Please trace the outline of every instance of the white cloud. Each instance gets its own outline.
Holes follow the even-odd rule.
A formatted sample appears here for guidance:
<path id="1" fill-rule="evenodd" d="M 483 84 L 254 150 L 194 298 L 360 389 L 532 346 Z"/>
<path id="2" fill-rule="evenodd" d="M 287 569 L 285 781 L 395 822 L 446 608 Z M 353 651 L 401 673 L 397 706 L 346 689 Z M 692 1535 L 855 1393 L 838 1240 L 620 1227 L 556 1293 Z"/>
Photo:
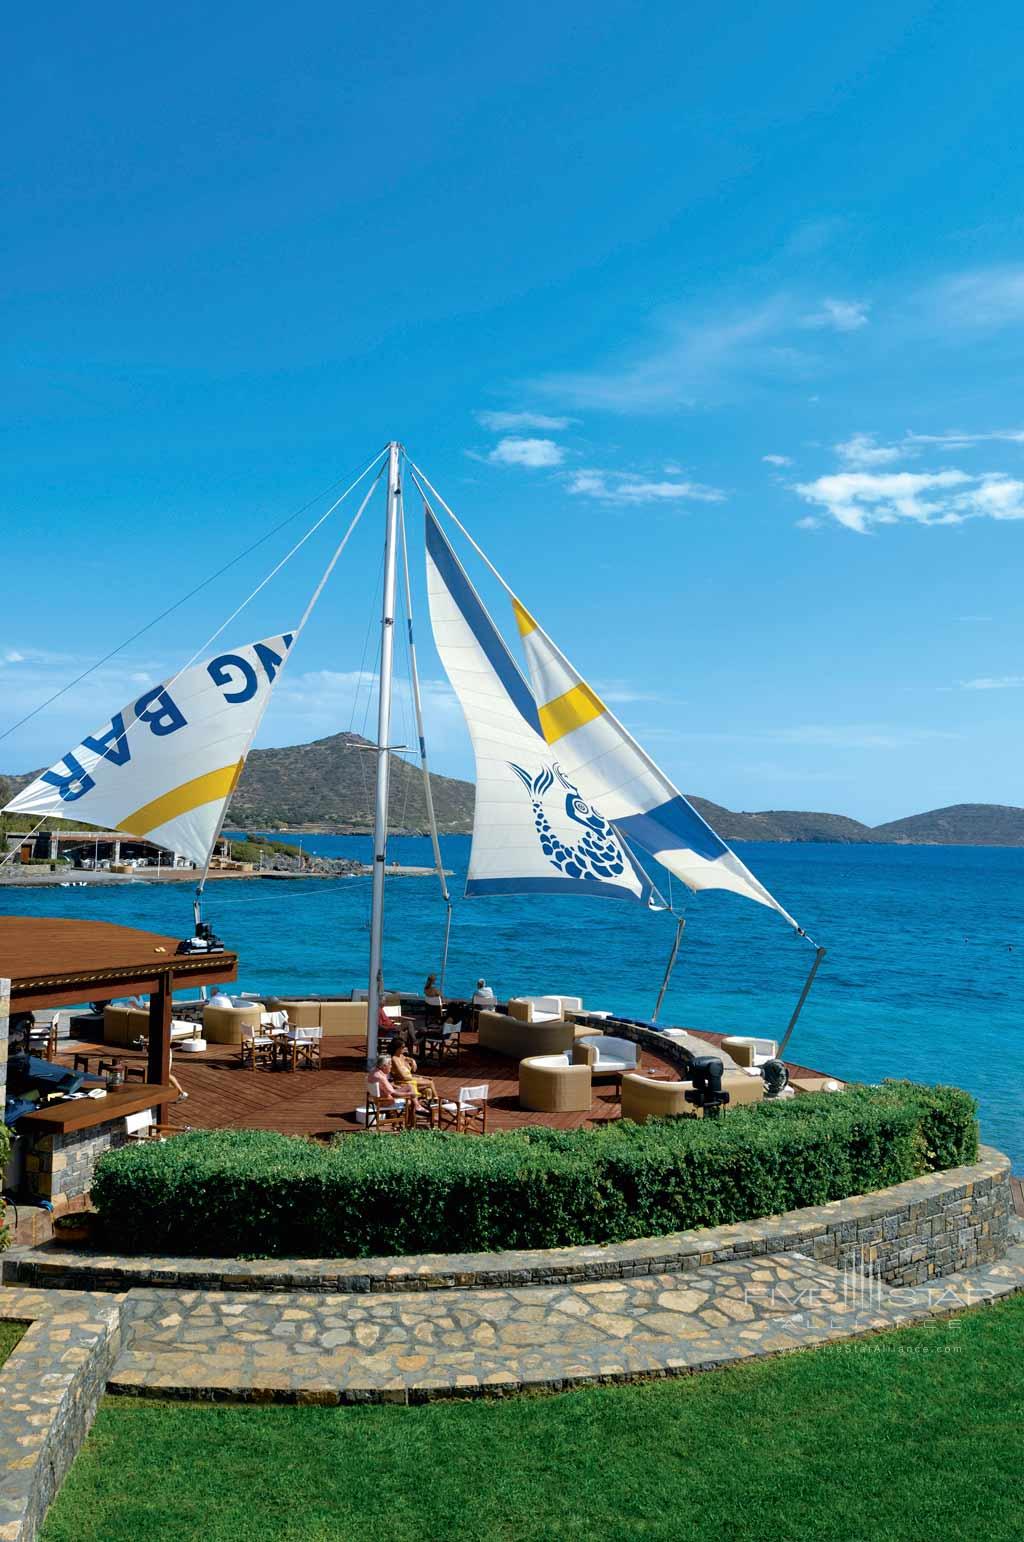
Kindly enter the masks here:
<path id="1" fill-rule="evenodd" d="M 811 724 L 768 731 L 765 736 L 772 738 L 774 742 L 800 746 L 844 750 L 898 749 L 930 741 L 959 739 L 962 735 L 941 730 L 896 727 L 886 724 L 869 724 L 841 725 Z"/>
<path id="2" fill-rule="evenodd" d="M 1024 266 L 1002 265 L 968 271 L 944 278 L 923 294 L 926 308 L 936 313 L 939 320 L 945 324 L 971 329 L 995 329 L 1024 321 Z"/>
<path id="3" fill-rule="evenodd" d="M 579 406 L 624 412 L 648 412 L 674 406 L 689 406 L 733 379 L 742 380 L 745 388 L 756 373 L 777 378 L 782 369 L 800 363 L 800 356 L 781 345 L 781 336 L 793 320 L 792 304 L 782 297 L 771 298 L 753 309 L 738 309 L 714 319 L 693 321 L 685 317 L 662 323 L 660 334 L 648 347 L 604 368 L 550 376 L 536 383 L 538 388 Z"/>
<path id="4" fill-rule="evenodd" d="M 556 431 L 568 429 L 576 420 L 568 417 L 547 415 L 528 411 L 480 411 L 474 414 L 482 426 L 495 432 L 505 432 L 515 430 L 527 430 Z"/>
<path id="5" fill-rule="evenodd" d="M 609 472 L 585 468 L 572 474 L 567 484 L 570 494 L 594 498 L 605 502 L 621 504 L 635 504 L 652 502 L 692 500 L 711 502 L 722 501 L 724 494 L 716 489 L 688 481 L 671 480 L 667 481 L 652 480 L 633 473 Z"/>
<path id="6" fill-rule="evenodd" d="M 847 300 L 826 298 L 817 310 L 804 316 L 801 321 L 802 326 L 813 329 L 825 328 L 841 332 L 852 332 L 867 325 L 870 302 L 859 300 Z"/>
<path id="7" fill-rule="evenodd" d="M 821 477 L 794 487 L 801 498 L 827 513 L 847 528 L 864 534 L 873 527 L 908 520 L 924 525 L 954 525 L 976 517 L 1003 520 L 1024 519 L 1024 482 L 997 472 L 974 477 L 958 469 L 934 473 L 845 471 Z"/>
<path id="8" fill-rule="evenodd" d="M 682 704 L 676 699 L 667 697 L 662 693 L 638 688 L 624 680 L 604 680 L 598 679 L 595 683 L 595 689 L 603 701 L 610 705 L 627 705 L 641 703 L 667 703 L 671 701 L 674 706 Z"/>
<path id="9" fill-rule="evenodd" d="M 908 727 L 885 723 L 845 724 L 814 723 L 791 726 L 776 726 L 753 729 L 747 732 L 712 731 L 706 732 L 679 732 L 679 739 L 730 744 L 770 744 L 840 751 L 865 751 L 902 749 L 931 742 L 959 740 L 962 735 L 944 730 Z"/>
<path id="10" fill-rule="evenodd" d="M 1015 520 L 1024 518 L 1024 482 L 1001 473 L 983 475 L 976 486 L 958 500 L 964 511 L 964 517 L 989 517 L 999 520 Z"/>
<path id="11" fill-rule="evenodd" d="M 905 452 L 899 447 L 878 445 L 873 434 L 857 433 L 848 440 L 835 445 L 836 452 L 845 465 L 858 468 L 892 463 L 902 458 Z"/>
<path id="12" fill-rule="evenodd" d="M 969 448 L 984 442 L 1004 442 L 1024 444 L 1024 430 L 997 430 L 973 433 L 950 432 L 932 435 L 909 432 L 904 437 L 904 444 L 912 448 L 926 446 L 944 450 L 960 450 Z"/>
<path id="13" fill-rule="evenodd" d="M 565 450 L 551 439 L 526 437 L 508 436 L 501 439 L 487 457 L 491 463 L 508 466 L 519 466 L 533 469 L 548 468 L 560 465 L 565 457 Z"/>
<path id="14" fill-rule="evenodd" d="M 873 525 L 896 523 L 903 518 L 923 523 L 959 522 L 959 517 L 951 513 L 948 497 L 934 497 L 971 480 L 964 472 L 952 471 L 916 474 L 905 472 L 875 473 L 851 471 L 822 476 L 809 483 L 798 484 L 795 489 L 801 498 L 823 510 L 847 528 L 863 534 Z"/>
<path id="15" fill-rule="evenodd" d="M 17 647 L 0 651 L 0 666 L 4 683 L 0 731 L 9 734 L 0 748 L 0 765 L 5 772 L 19 774 L 42 765 L 54 765 L 64 753 L 111 719 L 111 714 L 140 696 L 140 687 L 171 677 L 184 660 L 133 659 L 113 660 L 91 669 L 96 660 L 83 655 Z M 12 732 L 14 723 L 31 713 L 31 720 Z M 70 689 L 64 688 L 85 671 L 90 671 Z"/>
<path id="16" fill-rule="evenodd" d="M 959 682 L 962 690 L 983 691 L 1024 688 L 1024 675 L 1007 675 L 992 677 L 979 677 L 971 680 Z"/>
<path id="17" fill-rule="evenodd" d="M 846 224 L 845 218 L 837 216 L 828 216 L 807 221 L 794 230 L 785 244 L 786 253 L 798 257 L 815 256 L 825 249 L 837 236 Z"/>
<path id="18" fill-rule="evenodd" d="M 791 457 L 779 454 L 767 454 L 762 456 L 762 461 L 768 464 L 778 467 L 786 467 L 792 465 L 793 461 Z"/>

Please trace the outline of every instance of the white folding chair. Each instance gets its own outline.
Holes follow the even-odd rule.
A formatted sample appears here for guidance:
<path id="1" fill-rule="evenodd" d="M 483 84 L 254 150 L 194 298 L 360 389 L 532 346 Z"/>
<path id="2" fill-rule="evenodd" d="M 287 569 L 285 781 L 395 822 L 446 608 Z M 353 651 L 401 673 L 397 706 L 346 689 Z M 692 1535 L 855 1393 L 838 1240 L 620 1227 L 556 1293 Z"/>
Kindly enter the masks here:
<path id="1" fill-rule="evenodd" d="M 301 1060 L 311 1068 L 317 1068 L 321 1062 L 321 1046 L 323 1029 L 319 1027 L 299 1027 L 289 1036 L 292 1048 L 293 1069 Z"/>
<path id="2" fill-rule="evenodd" d="M 456 1101 L 443 1100 L 439 1109 L 439 1127 L 453 1127 L 459 1133 L 468 1133 L 472 1130 L 482 1133 L 486 1133 L 489 1083 L 459 1088 Z"/>
<path id="3" fill-rule="evenodd" d="M 254 1025 L 246 1024 L 241 1027 L 241 1039 L 239 1047 L 239 1057 L 243 1065 L 249 1064 L 254 1070 L 258 1063 L 272 1062 L 274 1051 L 274 1040 L 268 1035 L 259 1031 Z"/>

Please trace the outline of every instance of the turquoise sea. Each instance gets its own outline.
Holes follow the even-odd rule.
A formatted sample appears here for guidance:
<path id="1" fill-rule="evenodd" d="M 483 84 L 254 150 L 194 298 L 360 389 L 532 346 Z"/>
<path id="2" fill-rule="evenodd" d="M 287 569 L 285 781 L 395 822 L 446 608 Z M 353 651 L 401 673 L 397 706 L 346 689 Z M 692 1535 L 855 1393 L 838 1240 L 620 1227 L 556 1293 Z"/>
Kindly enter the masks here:
<path id="1" fill-rule="evenodd" d="M 844 1077 L 874 1080 L 893 1075 L 958 1083 L 979 1097 L 983 1135 L 1024 1167 L 1024 1012 L 1024 849 L 757 844 L 737 847 L 746 862 L 813 937 L 830 950 L 789 1049 L 794 1060 Z M 621 902 L 550 897 L 457 900 L 448 969 L 449 993 L 467 993 L 481 974 L 499 993 L 579 993 L 588 1005 L 647 1016 L 652 1009 L 671 942 L 673 920 Z M 344 991 L 365 981 L 369 879 L 282 882 L 240 881 L 210 885 L 206 910 L 225 943 L 239 952 L 243 989 Z M 728 894 L 686 895 L 687 933 L 661 1021 L 725 1031 L 781 1036 L 812 958 L 811 950 L 776 914 Z M 2 910 L 98 918 L 184 936 L 191 930 L 190 886 L 138 883 L 110 889 L 7 889 L 0 900 Z M 389 881 L 386 932 L 387 983 L 416 988 L 439 960 L 444 915 L 434 878 Z M 360 837 L 305 836 L 305 850 L 367 859 L 370 842 Z M 442 843 L 454 895 L 460 895 L 469 838 L 451 837 Z M 428 840 L 395 838 L 389 852 L 399 862 L 430 864 Z"/>

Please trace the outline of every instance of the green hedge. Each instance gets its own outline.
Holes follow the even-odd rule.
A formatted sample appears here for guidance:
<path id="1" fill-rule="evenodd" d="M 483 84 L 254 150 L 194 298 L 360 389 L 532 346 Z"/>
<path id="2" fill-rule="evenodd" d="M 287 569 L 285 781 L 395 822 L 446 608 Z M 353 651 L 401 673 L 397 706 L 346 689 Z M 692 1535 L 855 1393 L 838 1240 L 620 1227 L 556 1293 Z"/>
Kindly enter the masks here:
<path id="1" fill-rule="evenodd" d="M 606 1242 L 743 1220 L 847 1197 L 976 1159 L 976 1104 L 958 1089 L 890 1082 L 878 1087 L 737 1108 L 720 1121 L 683 1119 L 564 1132 L 538 1127 L 485 1137 L 420 1132 L 397 1136 L 343 1136 L 327 1147 L 304 1139 L 257 1131 L 197 1132 L 104 1155 L 97 1167 L 92 1191 L 110 1245 L 120 1251 L 205 1256 L 338 1257 L 542 1247 Z"/>

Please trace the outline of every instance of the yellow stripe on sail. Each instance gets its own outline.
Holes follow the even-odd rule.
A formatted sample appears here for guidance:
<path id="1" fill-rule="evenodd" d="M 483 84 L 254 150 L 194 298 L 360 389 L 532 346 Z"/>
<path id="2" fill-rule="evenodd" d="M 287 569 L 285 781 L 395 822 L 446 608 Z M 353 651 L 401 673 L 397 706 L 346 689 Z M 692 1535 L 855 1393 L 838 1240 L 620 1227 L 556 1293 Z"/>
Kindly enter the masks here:
<path id="1" fill-rule="evenodd" d="M 513 596 L 511 601 L 520 636 L 525 637 L 537 629 L 537 622 L 517 599 Z"/>
<path id="2" fill-rule="evenodd" d="M 116 829 L 123 832 L 142 836 L 199 806 L 230 796 L 237 782 L 244 764 L 244 757 L 236 763 L 201 775 L 182 784 L 139 808 L 117 824 Z"/>
<path id="3" fill-rule="evenodd" d="M 588 685 L 582 682 L 545 705 L 539 707 L 539 718 L 544 736 L 548 744 L 552 743 L 603 714 L 605 710 L 604 704 Z"/>

